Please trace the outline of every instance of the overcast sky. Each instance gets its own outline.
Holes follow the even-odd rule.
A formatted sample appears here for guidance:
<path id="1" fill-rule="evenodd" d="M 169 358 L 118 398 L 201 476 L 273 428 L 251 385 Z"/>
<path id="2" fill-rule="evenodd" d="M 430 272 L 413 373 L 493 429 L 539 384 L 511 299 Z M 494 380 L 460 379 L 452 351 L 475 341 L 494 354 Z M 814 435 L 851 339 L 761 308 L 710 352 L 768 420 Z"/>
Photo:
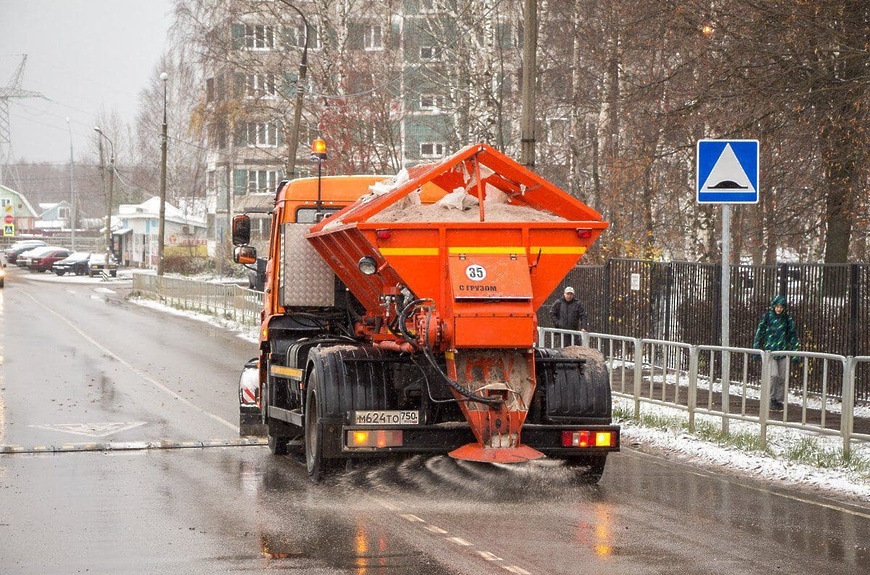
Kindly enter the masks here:
<path id="1" fill-rule="evenodd" d="M 45 98 L 17 98 L 9 101 L 9 111 L 13 160 L 68 163 L 70 155 L 70 130 L 72 134 L 74 154 L 77 158 L 89 148 L 88 139 L 93 138 L 95 121 L 103 110 L 108 116 L 115 112 L 126 123 L 132 126 L 137 113 L 140 92 L 146 87 L 161 60 L 169 26 L 172 0 L 0 0 L 0 90 L 8 86 L 23 54 L 28 56 L 20 89 L 41 93 Z"/>

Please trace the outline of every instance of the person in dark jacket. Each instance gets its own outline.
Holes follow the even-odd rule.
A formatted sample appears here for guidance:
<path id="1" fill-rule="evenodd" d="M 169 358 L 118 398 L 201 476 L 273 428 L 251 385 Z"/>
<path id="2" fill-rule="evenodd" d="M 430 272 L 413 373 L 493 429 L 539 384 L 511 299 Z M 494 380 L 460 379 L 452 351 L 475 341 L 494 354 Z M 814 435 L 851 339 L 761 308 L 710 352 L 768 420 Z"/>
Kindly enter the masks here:
<path id="1" fill-rule="evenodd" d="M 575 295 L 573 287 L 569 286 L 564 289 L 563 297 L 556 301 L 551 307 L 550 312 L 555 327 L 559 329 L 576 330 L 586 331 L 587 327 L 587 315 L 585 310 L 581 303 L 575 299 Z"/>
<path id="2" fill-rule="evenodd" d="M 763 314 L 756 328 L 753 345 L 754 348 L 770 351 L 797 351 L 799 344 L 799 340 L 794 320 L 787 310 L 788 305 L 786 299 L 782 296 L 775 296 L 771 301 L 769 310 Z M 770 405 L 771 409 L 782 410 L 785 397 L 785 377 L 789 356 L 774 357 L 771 363 L 771 376 Z"/>

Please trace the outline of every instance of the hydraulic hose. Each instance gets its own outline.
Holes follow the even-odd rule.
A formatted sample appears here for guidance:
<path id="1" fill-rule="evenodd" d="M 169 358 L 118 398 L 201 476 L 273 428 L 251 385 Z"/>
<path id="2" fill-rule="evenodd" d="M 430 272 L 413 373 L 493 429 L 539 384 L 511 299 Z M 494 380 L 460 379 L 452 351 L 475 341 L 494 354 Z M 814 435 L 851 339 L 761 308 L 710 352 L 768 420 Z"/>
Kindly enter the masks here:
<path id="1" fill-rule="evenodd" d="M 429 328 L 431 317 L 431 311 L 427 314 L 426 325 L 426 332 L 427 336 L 426 345 L 423 349 L 423 353 L 435 371 L 441 376 L 445 383 L 461 395 L 469 400 L 489 405 L 498 405 L 504 402 L 502 398 L 480 396 L 465 388 L 457 382 L 452 380 L 448 375 L 441 370 L 440 366 L 438 366 L 429 344 L 428 338 Z"/>

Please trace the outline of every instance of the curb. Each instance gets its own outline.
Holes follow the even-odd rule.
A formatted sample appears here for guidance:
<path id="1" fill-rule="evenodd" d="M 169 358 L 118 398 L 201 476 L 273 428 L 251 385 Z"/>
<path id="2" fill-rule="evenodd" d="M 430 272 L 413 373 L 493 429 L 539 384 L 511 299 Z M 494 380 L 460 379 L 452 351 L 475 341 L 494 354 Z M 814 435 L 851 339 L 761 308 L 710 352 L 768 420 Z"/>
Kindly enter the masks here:
<path id="1" fill-rule="evenodd" d="M 8 445 L 0 445 L 0 455 L 13 454 L 28 454 L 51 453 L 130 451 L 149 450 L 187 449 L 198 448 L 261 446 L 267 445 L 267 440 L 263 438 L 241 438 L 237 439 L 194 441 L 186 441 L 182 442 L 165 440 L 149 442 L 145 441 L 100 443 L 65 444 L 48 446 L 44 445 L 30 446 Z"/>

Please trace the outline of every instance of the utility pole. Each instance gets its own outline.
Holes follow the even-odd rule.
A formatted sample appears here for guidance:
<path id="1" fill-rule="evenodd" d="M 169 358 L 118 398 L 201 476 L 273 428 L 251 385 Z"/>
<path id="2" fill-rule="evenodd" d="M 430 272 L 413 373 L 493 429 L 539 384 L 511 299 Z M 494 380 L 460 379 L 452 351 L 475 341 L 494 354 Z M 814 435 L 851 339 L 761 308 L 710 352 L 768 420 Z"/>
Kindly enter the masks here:
<path id="1" fill-rule="evenodd" d="M 71 250 L 75 252 L 75 236 L 76 217 L 75 207 L 76 205 L 74 183 L 74 165 L 73 142 L 70 125 L 69 118 L 66 118 L 70 141 L 70 166 L 69 170 L 70 180 L 70 220 L 71 242 Z"/>
<path id="2" fill-rule="evenodd" d="M 161 146 L 161 165 L 160 188 L 159 225 L 158 224 L 157 276 L 162 276 L 164 272 L 165 225 L 166 184 L 167 162 L 167 87 L 168 74 L 164 72 L 159 76 L 163 82 L 163 116 Z"/>
<path id="3" fill-rule="evenodd" d="M 538 25 L 537 20 L 537 0 L 524 0 L 524 34 L 523 57 L 522 100 L 521 133 L 521 164 L 527 168 L 533 169 L 535 165 L 535 92 L 537 71 L 536 58 Z"/>
<path id="4" fill-rule="evenodd" d="M 105 236 L 107 257 L 113 257 L 111 224 L 112 206 L 113 187 L 115 163 L 115 151 L 113 142 L 97 125 L 94 129 L 100 136 L 108 141 L 110 145 L 109 182 L 108 187 L 107 209 L 106 232 Z M 102 151 L 101 156 L 102 159 Z"/>
<path id="5" fill-rule="evenodd" d="M 304 45 L 299 67 L 296 89 L 296 97 L 293 126 L 288 144 L 288 148 L 287 179 L 295 179 L 296 159 L 297 155 L 304 89 L 307 72 L 307 59 L 309 43 L 309 29 L 307 20 L 301 10 L 291 4 L 286 0 L 281 0 L 286 6 L 294 10 L 302 19 L 304 27 Z"/>

